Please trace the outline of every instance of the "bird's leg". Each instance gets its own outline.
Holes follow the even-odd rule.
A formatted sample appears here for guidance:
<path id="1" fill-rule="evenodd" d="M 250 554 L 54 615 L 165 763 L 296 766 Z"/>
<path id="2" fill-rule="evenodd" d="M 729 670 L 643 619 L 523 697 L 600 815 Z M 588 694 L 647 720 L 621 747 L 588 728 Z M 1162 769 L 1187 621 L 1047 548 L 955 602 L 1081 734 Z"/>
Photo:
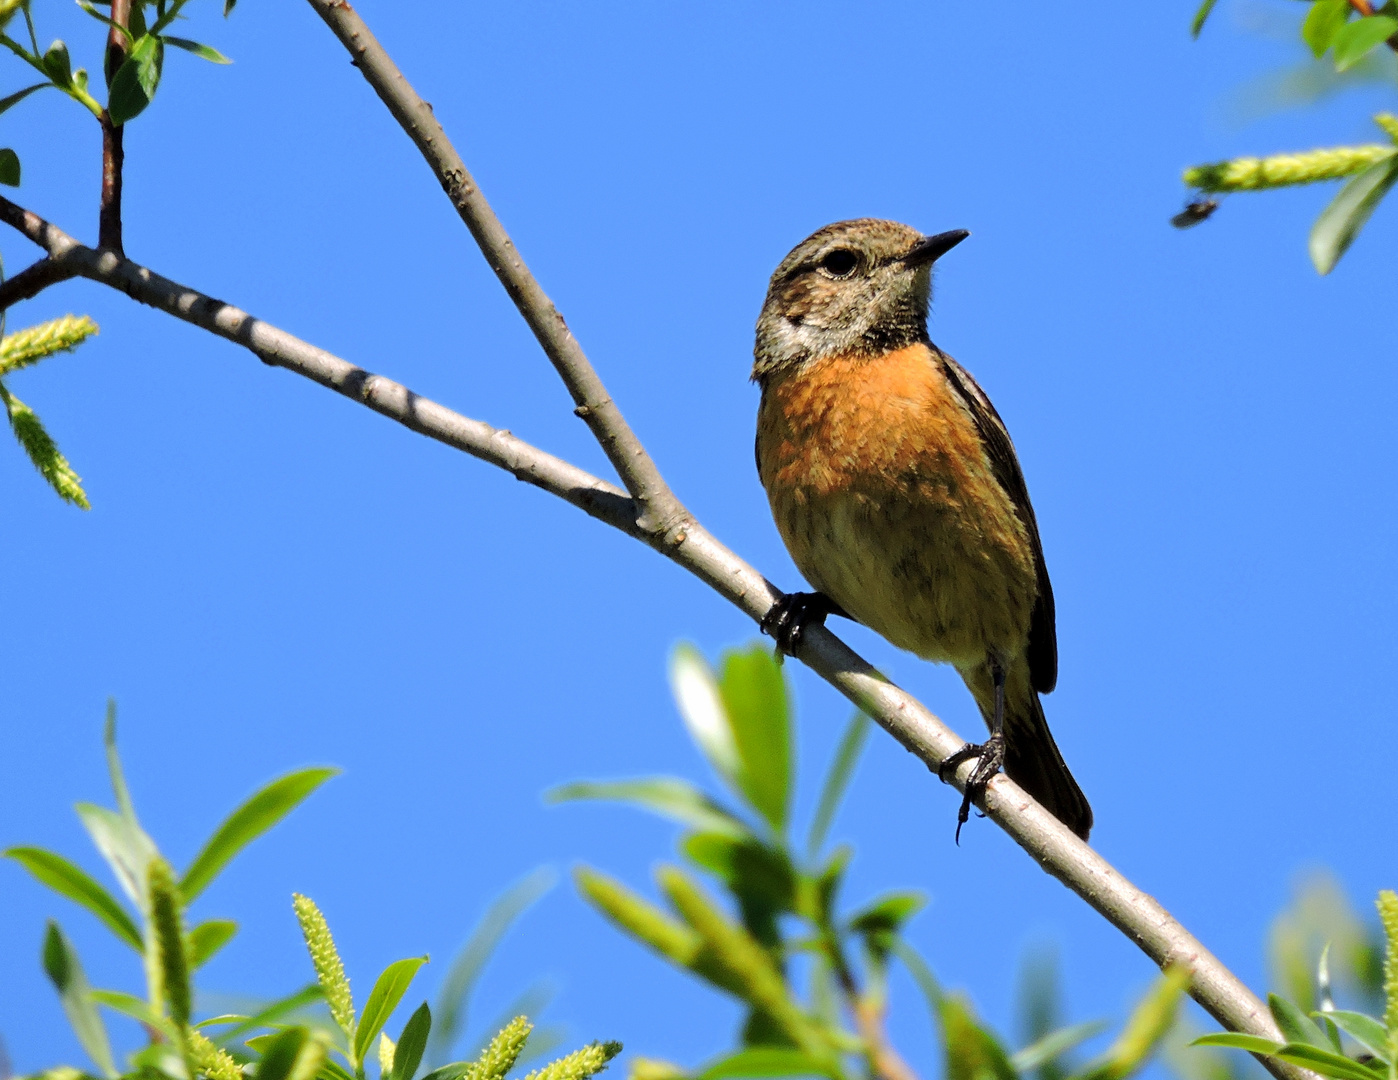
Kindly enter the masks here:
<path id="1" fill-rule="evenodd" d="M 823 625 L 827 616 L 834 615 L 850 618 L 841 606 L 823 593 L 817 592 L 797 592 L 784 595 L 774 603 L 760 622 L 761 631 L 772 636 L 781 652 L 792 655 L 800 643 L 805 629 L 811 625 Z"/>
<path id="2" fill-rule="evenodd" d="M 1005 757 L 1004 714 L 1006 673 L 1004 666 L 992 655 L 988 660 L 994 688 L 994 703 L 990 737 L 982 744 L 967 743 L 940 764 L 937 775 L 944 781 L 964 761 L 976 757 L 978 763 L 965 784 L 962 802 L 958 812 L 955 838 L 958 845 L 961 828 L 968 820 L 971 807 L 975 798 L 983 794 L 989 782 L 1000 770 Z"/>

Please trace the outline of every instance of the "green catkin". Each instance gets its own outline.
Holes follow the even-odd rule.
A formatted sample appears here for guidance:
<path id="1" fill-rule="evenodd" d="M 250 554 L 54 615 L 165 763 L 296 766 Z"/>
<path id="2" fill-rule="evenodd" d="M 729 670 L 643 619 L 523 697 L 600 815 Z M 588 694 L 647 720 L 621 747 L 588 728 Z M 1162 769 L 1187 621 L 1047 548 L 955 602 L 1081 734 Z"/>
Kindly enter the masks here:
<path id="1" fill-rule="evenodd" d="M 188 1039 L 190 1053 L 198 1072 L 209 1080 L 245 1080 L 241 1066 L 225 1051 L 217 1046 L 200 1032 L 192 1029 Z"/>
<path id="2" fill-rule="evenodd" d="M 500 1031 L 463 1076 L 461 1080 L 501 1080 L 513 1067 L 523 1049 L 533 1026 L 524 1015 L 514 1019 Z"/>
<path id="3" fill-rule="evenodd" d="M 71 350 L 98 331 L 98 325 L 86 316 L 66 316 L 0 338 L 0 375 L 8 374 L 58 352 Z"/>
<path id="4" fill-rule="evenodd" d="M 147 876 L 151 933 L 147 948 L 152 990 L 152 1004 L 159 1007 L 161 1000 L 168 1006 L 170 1018 L 183 1030 L 189 1023 L 192 1004 L 182 916 L 182 905 L 172 869 L 163 858 L 157 857 L 151 860 Z"/>
<path id="5" fill-rule="evenodd" d="M 293 906 L 318 979 L 333 1019 L 348 1038 L 352 1039 L 355 1028 L 355 1015 L 348 978 L 323 914 L 311 899 L 301 894 L 293 894 Z"/>
<path id="6" fill-rule="evenodd" d="M 61 498 L 85 510 L 91 508 L 81 484 L 81 479 L 61 453 L 33 410 L 0 383 L 0 402 L 4 407 L 14 434 L 35 467 Z"/>
<path id="7" fill-rule="evenodd" d="M 1191 188 L 1211 193 L 1267 189 L 1341 179 L 1355 174 L 1398 153 L 1393 145 L 1369 144 L 1258 158 L 1246 157 L 1186 169 L 1183 175 L 1184 183 Z"/>
<path id="8" fill-rule="evenodd" d="M 621 1044 L 617 1042 L 599 1043 L 595 1042 L 528 1074 L 525 1080 L 585 1080 L 606 1068 L 608 1063 L 622 1050 Z"/>

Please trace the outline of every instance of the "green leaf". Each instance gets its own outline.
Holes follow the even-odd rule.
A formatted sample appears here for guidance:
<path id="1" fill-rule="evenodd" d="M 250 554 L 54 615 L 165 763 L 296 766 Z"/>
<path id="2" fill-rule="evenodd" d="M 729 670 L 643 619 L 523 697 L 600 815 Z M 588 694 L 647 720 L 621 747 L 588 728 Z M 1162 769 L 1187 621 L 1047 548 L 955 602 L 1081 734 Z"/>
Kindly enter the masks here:
<path id="1" fill-rule="evenodd" d="M 162 34 L 161 39 L 164 43 L 194 54 L 215 64 L 232 64 L 232 60 L 214 48 L 188 39 Z"/>
<path id="2" fill-rule="evenodd" d="M 72 77 L 70 57 L 66 44 L 61 40 L 55 40 L 41 58 L 42 67 L 48 73 L 54 84 L 61 88 L 65 88 L 71 85 Z"/>
<path id="3" fill-rule="evenodd" d="M 1390 1063 L 1390 1053 L 1388 1045 L 1389 1034 L 1384 1025 L 1374 1018 L 1361 1013 L 1343 1010 L 1332 1010 L 1311 1013 L 1313 1018 L 1328 1020 L 1362 1045 L 1379 1060 L 1386 1064 Z"/>
<path id="4" fill-rule="evenodd" d="M 0 184 L 15 187 L 21 186 L 21 164 L 17 153 L 11 148 L 0 148 Z"/>
<path id="5" fill-rule="evenodd" d="M 1004 1047 L 996 1037 L 979 1023 L 968 1000 L 961 994 L 940 995 L 939 1010 L 945 1053 L 945 1080 L 1018 1080 Z"/>
<path id="6" fill-rule="evenodd" d="M 364 1062 L 368 1050 L 397 1006 L 419 968 L 427 961 L 427 956 L 402 959 L 388 966 L 378 978 L 363 1009 L 363 1013 L 356 1028 L 353 1049 L 354 1060 Z"/>
<path id="7" fill-rule="evenodd" d="M 1352 243 L 1377 206 L 1398 179 L 1398 154 L 1375 163 L 1349 180 L 1331 203 L 1315 221 L 1309 239 L 1309 251 L 1315 268 L 1322 275 L 1328 274 Z"/>
<path id="8" fill-rule="evenodd" d="M 325 1048 L 304 1027 L 294 1027 L 276 1034 L 258 1047 L 261 1058 L 253 1075 L 253 1080 L 306 1080 L 315 1075 L 325 1060 Z"/>
<path id="9" fill-rule="evenodd" d="M 231 1022 L 236 1025 L 230 1030 L 221 1034 L 220 1041 L 226 1044 L 247 1032 L 271 1025 L 280 1019 L 307 1005 L 324 999 L 324 992 L 319 983 L 312 983 L 298 991 L 266 1006 L 253 1015 L 246 1017 L 230 1016 L 202 1022 L 195 1027 L 201 1027 L 216 1022 Z"/>
<path id="10" fill-rule="evenodd" d="M 1267 1038 L 1245 1034 L 1224 1032 L 1202 1036 L 1192 1041 L 1189 1046 L 1212 1046 L 1244 1050 L 1252 1054 L 1271 1055 L 1282 1048 L 1284 1044 Z"/>
<path id="11" fill-rule="evenodd" d="M 409 1018 L 397 1042 L 394 1054 L 390 1080 L 412 1080 L 421 1061 L 428 1039 L 432 1024 L 431 1012 L 425 1001 Z"/>
<path id="12" fill-rule="evenodd" d="M 229 16 L 234 9 L 236 5 L 237 0 L 224 0 L 223 11 L 224 18 L 225 17 Z"/>
<path id="13" fill-rule="evenodd" d="M 1344 27 L 1353 9 L 1348 0 L 1314 0 L 1302 25 L 1301 36 L 1316 58 L 1320 58 L 1331 46 L 1337 33 Z"/>
<path id="14" fill-rule="evenodd" d="M 56 922 L 49 919 L 42 950 L 43 967 L 59 993 L 64 1011 L 81 1045 L 92 1061 L 105 1076 L 114 1078 L 117 1074 L 107 1033 L 92 999 L 90 989 L 77 955 Z"/>
<path id="15" fill-rule="evenodd" d="M 622 930 L 677 965 L 688 968 L 694 964 L 702 946 L 702 940 L 698 934 L 620 882 L 589 867 L 579 866 L 573 872 L 576 888 L 585 899 Z"/>
<path id="16" fill-rule="evenodd" d="M 330 777 L 338 774 L 339 770 L 331 768 L 309 768 L 286 775 L 264 786 L 241 805 L 221 824 L 190 865 L 180 882 L 180 889 L 188 903 L 197 897 L 232 858 L 248 844 L 271 828 Z"/>
<path id="17" fill-rule="evenodd" d="M 202 922 L 191 929 L 187 936 L 187 953 L 191 970 L 195 970 L 207 963 L 237 932 L 238 924 L 231 920 L 223 920 L 215 919 Z"/>
<path id="18" fill-rule="evenodd" d="M 1334 64 L 1338 71 L 1343 71 L 1351 67 L 1373 48 L 1379 45 L 1398 32 L 1398 21 L 1388 16 L 1375 15 L 1366 17 L 1347 23 L 1334 34 L 1332 39 Z"/>
<path id="19" fill-rule="evenodd" d="M 609 782 L 572 782 L 545 792 L 544 798 L 547 803 L 581 800 L 606 800 L 630 803 L 681 823 L 699 831 L 721 833 L 738 839 L 752 834 L 743 822 L 687 781 L 670 777 L 653 777 Z"/>
<path id="20" fill-rule="evenodd" d="M 514 921 L 554 886 L 557 876 L 551 868 L 540 867 L 514 885 L 491 904 L 449 967 L 438 996 L 437 1015 L 431 1039 L 434 1054 L 445 1053 L 466 1025 L 470 994 L 485 965 Z"/>
<path id="21" fill-rule="evenodd" d="M 1191 37 L 1197 39 L 1218 0 L 1203 0 L 1192 19 L 1191 28 Z"/>
<path id="22" fill-rule="evenodd" d="M 338 1062 L 327 1056 L 321 1065 L 315 1076 L 315 1080 L 355 1080 L 351 1073 L 341 1066 Z"/>
<path id="23" fill-rule="evenodd" d="M 42 82 L 25 88 L 0 99 L 0 114 L 2 114 L 32 94 L 53 84 L 49 82 Z"/>
<path id="24" fill-rule="evenodd" d="M 121 939 L 139 952 L 144 948 L 140 932 L 135 923 L 115 899 L 99 884 L 79 868 L 58 854 L 34 847 L 14 847 L 4 851 L 3 855 L 18 862 L 38 881 L 89 910 Z"/>
<path id="25" fill-rule="evenodd" d="M 736 840 L 723 834 L 701 833 L 687 836 L 680 846 L 691 861 L 715 874 L 725 883 L 738 899 L 745 925 L 757 940 L 769 948 L 779 948 L 781 941 L 777 920 L 780 914 L 797 912 L 797 873 L 785 851 L 752 838 Z"/>
<path id="26" fill-rule="evenodd" d="M 1172 966 L 1166 970 L 1139 1002 L 1111 1046 L 1096 1060 L 1078 1074 L 1085 1080 L 1124 1080 L 1142 1068 L 1175 1023 L 1180 1001 L 1190 982 L 1190 973 L 1184 966 Z"/>
<path id="27" fill-rule="evenodd" d="M 91 999 L 97 1004 L 104 1006 L 150 1027 L 172 1041 L 178 1037 L 176 1030 L 165 1017 L 154 1011 L 146 1000 L 124 992 L 99 989 L 94 988 L 89 991 Z"/>
<path id="28" fill-rule="evenodd" d="M 1304 1043 L 1326 1050 L 1330 1049 L 1330 1043 L 1324 1032 L 1298 1007 L 1276 994 L 1268 994 L 1268 1007 L 1287 1043 Z"/>
<path id="29" fill-rule="evenodd" d="M 841 1073 L 830 1068 L 829 1063 L 813 1058 L 796 1048 L 769 1046 L 753 1046 L 722 1057 L 704 1066 L 697 1074 L 696 1080 L 730 1080 L 734 1078 L 754 1078 L 784 1076 L 822 1076 L 839 1077 Z"/>
<path id="30" fill-rule="evenodd" d="M 117 746 L 117 705 L 114 698 L 108 698 L 104 724 L 104 748 L 110 781 L 119 814 L 128 824 L 139 828 Z M 95 324 L 90 331 L 85 327 L 73 327 L 71 333 L 81 329 L 96 334 Z M 142 863 L 140 880 L 144 881 L 145 868 Z"/>
<path id="31" fill-rule="evenodd" d="M 113 124 L 119 126 L 138 116 L 153 100 L 160 80 L 163 63 L 163 45 L 158 38 L 145 33 L 135 41 L 128 55 L 112 78 L 109 94 L 108 113 Z"/>
<path id="32" fill-rule="evenodd" d="M 1369 1068 L 1333 1051 L 1298 1043 L 1288 1043 L 1272 1056 L 1339 1080 L 1379 1080 L 1387 1072 Z"/>
<path id="33" fill-rule="evenodd" d="M 1023 1073 L 1037 1069 L 1054 1061 L 1081 1043 L 1106 1030 L 1109 1025 L 1106 1021 L 1091 1021 L 1061 1028 L 1049 1033 L 1012 1055 L 1011 1064 L 1019 1072 Z"/>
<path id="34" fill-rule="evenodd" d="M 851 720 L 847 726 L 825 778 L 807 839 L 806 856 L 809 862 L 815 862 L 818 858 L 861 753 L 872 721 L 860 711 Z"/>
<path id="35" fill-rule="evenodd" d="M 860 933 L 897 933 L 908 920 L 926 905 L 926 896 L 920 892 L 906 891 L 892 893 L 872 903 L 851 917 L 849 924 L 851 930 Z"/>
<path id="36" fill-rule="evenodd" d="M 89 503 L 80 483 L 80 479 L 32 409 L 12 394 L 0 382 L 0 401 L 4 406 L 13 432 L 33 465 L 61 498 L 83 509 L 89 509 Z"/>
<path id="37" fill-rule="evenodd" d="M 683 721 L 692 739 L 721 778 L 738 791 L 739 754 L 736 740 L 727 713 L 720 696 L 717 681 L 706 660 L 693 645 L 683 643 L 673 651 L 670 667 L 671 688 Z"/>
<path id="38" fill-rule="evenodd" d="M 114 811 L 91 804 L 79 803 L 74 806 L 80 819 L 99 851 L 107 861 L 129 898 L 143 911 L 146 906 L 146 879 L 150 862 L 157 854 L 154 844 L 142 830 Z"/>
<path id="39" fill-rule="evenodd" d="M 749 802 L 779 834 L 785 830 L 791 795 L 792 745 L 789 703 L 782 670 L 774 655 L 760 644 L 745 650 L 728 652 L 724 657 L 719 685 L 720 696 L 728 716 L 739 753 L 738 784 Z"/>

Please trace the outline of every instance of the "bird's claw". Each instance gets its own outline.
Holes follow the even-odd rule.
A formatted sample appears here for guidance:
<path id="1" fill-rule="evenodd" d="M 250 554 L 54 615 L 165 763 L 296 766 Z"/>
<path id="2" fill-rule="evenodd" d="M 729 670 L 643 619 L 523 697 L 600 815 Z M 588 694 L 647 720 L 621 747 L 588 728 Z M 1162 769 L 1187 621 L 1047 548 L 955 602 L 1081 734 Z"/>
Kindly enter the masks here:
<path id="1" fill-rule="evenodd" d="M 782 653 L 793 655 L 800 644 L 805 630 L 809 625 L 823 625 L 826 617 L 838 609 L 824 594 L 812 592 L 797 592 L 784 595 L 774 603 L 760 622 L 760 631 L 771 636 Z"/>
<path id="2" fill-rule="evenodd" d="M 998 774 L 1003 764 L 1005 755 L 1005 736 L 1001 733 L 992 735 L 982 744 L 967 743 L 940 763 L 938 770 L 939 779 L 946 782 L 960 764 L 972 758 L 977 758 L 977 765 L 966 782 L 961 805 L 958 811 L 955 839 L 958 846 L 961 828 L 969 820 L 970 810 L 976 798 L 983 795 L 991 779 Z"/>

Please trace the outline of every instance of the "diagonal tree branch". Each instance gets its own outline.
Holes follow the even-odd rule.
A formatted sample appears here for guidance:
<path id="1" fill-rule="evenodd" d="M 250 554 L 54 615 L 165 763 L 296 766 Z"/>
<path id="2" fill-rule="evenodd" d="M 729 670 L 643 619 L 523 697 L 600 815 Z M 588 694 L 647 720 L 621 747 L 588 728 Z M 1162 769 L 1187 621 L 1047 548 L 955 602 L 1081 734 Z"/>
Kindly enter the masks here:
<path id="1" fill-rule="evenodd" d="M 662 533 L 682 529 L 687 514 L 628 425 L 563 318 L 530 271 L 430 108 L 417 94 L 350 5 L 336 0 L 312 0 L 312 5 L 354 57 L 355 64 L 426 159 L 506 291 L 517 306 L 573 398 L 577 413 L 588 425 L 639 507 L 638 522 L 641 528 Z"/>

